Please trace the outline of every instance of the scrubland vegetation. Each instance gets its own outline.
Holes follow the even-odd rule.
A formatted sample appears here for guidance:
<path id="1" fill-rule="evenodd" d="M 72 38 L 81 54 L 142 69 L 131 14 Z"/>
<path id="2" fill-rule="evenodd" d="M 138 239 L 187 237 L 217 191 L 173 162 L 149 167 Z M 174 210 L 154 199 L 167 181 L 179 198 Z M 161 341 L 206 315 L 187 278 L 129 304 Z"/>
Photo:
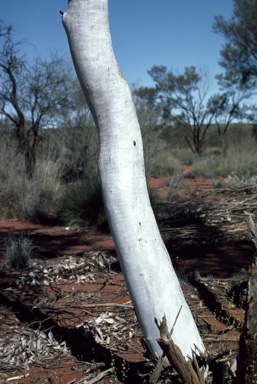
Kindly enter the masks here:
<path id="1" fill-rule="evenodd" d="M 70 66 L 63 58 L 53 57 L 47 60 L 36 59 L 34 63 L 27 62 L 22 43 L 13 41 L 12 28 L 0 22 L 0 219 L 27 219 L 42 223 L 86 227 L 105 226 L 106 220 L 97 169 L 98 139 L 92 118 Z M 171 176 L 175 187 L 183 181 L 185 165 L 187 169 L 186 177 L 201 177 L 212 180 L 217 187 L 229 182 L 231 186 L 256 188 L 257 178 L 257 150 L 256 108 L 255 101 L 257 85 L 256 53 L 256 5 L 252 2 L 242 2 L 235 0 L 235 13 L 231 21 L 227 22 L 221 17 L 215 18 L 214 31 L 225 36 L 229 43 L 221 50 L 223 73 L 216 76 L 219 93 L 211 94 L 208 88 L 208 72 L 189 65 L 178 74 L 162 65 L 155 65 L 148 72 L 154 83 L 154 88 L 142 87 L 134 89 L 134 98 L 143 137 L 146 177 Z M 6 267 L 10 269 L 24 269 L 28 266 L 33 245 L 29 238 L 21 236 L 18 240 L 7 239 L 5 245 Z M 250 369 L 252 377 L 256 377 L 255 359 L 248 364 L 241 360 L 245 370 Z M 177 197 L 172 193 L 166 198 L 171 200 Z M 256 235 L 256 228 L 253 222 L 251 231 Z M 243 357 L 248 348 L 241 347 Z M 256 382 L 247 380 L 247 372 L 244 383 Z M 230 375 L 226 382 L 232 382 Z M 155 196 L 151 196 L 154 205 Z"/>
<path id="2" fill-rule="evenodd" d="M 53 55 L 47 59 L 37 58 L 32 62 L 27 60 L 25 44 L 14 41 L 12 27 L 0 22 L 0 219 L 20 218 L 74 225 L 101 225 L 106 222 L 97 171 L 98 143 L 97 133 L 80 87 L 69 62 L 58 55 Z M 246 76 L 244 68 L 234 72 L 232 58 L 225 53 L 230 49 L 229 44 L 222 54 L 227 60 L 223 65 L 225 72 L 216 76 L 218 93 L 209 92 L 211 80 L 207 71 L 190 65 L 177 73 L 162 65 L 154 65 L 148 72 L 154 83 L 153 87 L 134 87 L 133 94 L 143 137 L 146 177 L 153 176 L 182 175 L 184 165 L 191 165 L 190 177 L 202 176 L 213 180 L 230 177 L 240 184 L 255 178 L 257 161 L 256 154 L 257 139 L 256 128 L 257 111 L 254 100 L 256 90 L 255 77 L 255 66 Z M 217 18 L 214 26 L 215 32 L 223 34 L 227 22 Z M 244 35 L 246 46 L 251 38 Z M 253 28 L 250 23 L 245 30 Z"/>
<path id="3" fill-rule="evenodd" d="M 70 127 L 47 129 L 42 130 L 42 138 L 38 150 L 35 172 L 32 178 L 27 177 L 22 155 L 17 150 L 13 136 L 6 131 L 3 121 L 1 125 L 2 136 L 0 144 L 0 215 L 2 219 L 10 219 L 14 218 L 29 219 L 41 222 L 53 222 L 65 225 L 73 225 L 90 226 L 101 225 L 106 220 L 104 210 L 97 170 L 97 162 L 98 150 L 97 137 L 92 120 L 89 119 L 83 128 Z M 201 156 L 193 153 L 187 146 L 177 129 L 171 127 L 167 128 L 156 126 L 151 122 L 142 120 L 141 124 L 143 131 L 145 154 L 146 175 L 157 177 L 170 175 L 183 177 L 183 166 L 191 165 L 190 177 L 201 177 L 212 179 L 214 183 L 223 178 L 233 177 L 234 182 L 243 183 L 249 183 L 257 174 L 257 159 L 256 154 L 257 144 L 251 126 L 239 123 L 232 126 L 228 138 L 227 154 L 224 156 L 218 144 L 218 137 L 215 126 L 212 126 L 206 138 L 206 145 Z M 145 119 L 140 113 L 139 118 Z"/>

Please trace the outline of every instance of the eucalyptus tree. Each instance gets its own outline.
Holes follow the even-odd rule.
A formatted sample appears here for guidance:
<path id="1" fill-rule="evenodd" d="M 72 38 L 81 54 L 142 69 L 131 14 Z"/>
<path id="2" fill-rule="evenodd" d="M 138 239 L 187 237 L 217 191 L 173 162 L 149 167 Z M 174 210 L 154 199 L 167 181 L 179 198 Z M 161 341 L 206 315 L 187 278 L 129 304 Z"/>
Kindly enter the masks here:
<path id="1" fill-rule="evenodd" d="M 137 90 L 137 96 L 146 100 L 150 107 L 156 108 L 161 114 L 163 123 L 177 126 L 181 131 L 186 142 L 193 153 L 200 155 L 202 154 L 205 142 L 206 134 L 214 118 L 214 111 L 208 108 L 209 94 L 209 80 L 207 71 L 203 70 L 198 71 L 195 66 L 186 67 L 183 73 L 175 74 L 171 69 L 170 71 L 164 66 L 153 66 L 148 72 L 155 83 L 155 87 L 150 88 L 146 87 L 142 87 Z"/>
<path id="2" fill-rule="evenodd" d="M 216 78 L 218 82 L 220 93 L 212 95 L 208 102 L 208 107 L 210 111 L 213 111 L 214 115 L 214 120 L 217 128 L 223 155 L 226 156 L 229 144 L 228 137 L 228 131 L 233 121 L 252 121 L 256 116 L 255 108 L 249 101 L 255 92 L 246 84 L 242 85 L 237 82 L 237 77 L 234 72 L 228 72 L 228 71 L 223 74 L 217 75 Z"/>
<path id="3" fill-rule="evenodd" d="M 11 32 L 12 28 L 12 26 L 10 25 L 6 25 L 1 19 L 0 21 L 0 37 L 6 36 L 7 35 Z"/>
<path id="4" fill-rule="evenodd" d="M 233 0 L 234 6 L 231 18 L 227 20 L 222 16 L 216 16 L 213 28 L 214 32 L 223 36 L 226 41 L 220 52 L 221 57 L 220 64 L 226 71 L 233 72 L 238 75 L 238 80 L 241 84 L 248 83 L 255 87 L 257 83 L 257 13 L 257 2 L 253 0 Z"/>
<path id="5" fill-rule="evenodd" d="M 13 128 L 14 136 L 17 142 L 17 149 L 24 157 L 26 173 L 29 178 L 32 178 L 35 170 L 37 152 L 41 138 L 41 129 L 56 124 L 58 116 L 70 103 L 71 87 L 70 75 L 67 69 L 67 64 L 64 59 L 56 56 L 46 60 L 38 58 L 31 64 L 26 60 L 24 52 L 24 47 L 22 43 L 13 41 L 12 28 L 2 25 L 2 34 L 0 38 L 0 114 L 4 117 L 9 120 Z"/>
<path id="6" fill-rule="evenodd" d="M 184 356 L 191 355 L 193 348 L 198 347 L 203 353 L 204 347 L 190 310 L 186 302 L 178 280 L 171 263 L 170 258 L 162 240 L 150 203 L 146 184 L 141 133 L 131 92 L 118 66 L 113 51 L 109 26 L 108 9 L 108 0 L 69 0 L 68 9 L 63 15 L 62 19 L 66 31 L 75 68 L 87 101 L 95 121 L 98 132 L 100 145 L 98 164 L 102 190 L 106 210 L 117 253 L 136 312 L 147 344 L 153 356 L 162 352 L 156 340 L 159 336 L 158 328 L 155 323 L 155 319 L 160 320 L 166 315 L 170 330 L 177 319 L 172 335 L 174 343 L 179 346 Z"/>
<path id="7" fill-rule="evenodd" d="M 214 32 L 223 36 L 225 41 L 220 52 L 221 59 L 219 63 L 224 69 L 224 74 L 217 75 L 218 83 L 222 91 L 222 97 L 215 95 L 211 101 L 213 107 L 217 107 L 215 118 L 222 143 L 223 152 L 226 152 L 227 142 L 227 131 L 232 121 L 236 119 L 240 121 L 245 120 L 250 121 L 254 121 L 256 117 L 256 107 L 250 104 L 254 102 L 252 96 L 256 93 L 257 79 L 257 26 L 256 22 L 257 14 L 257 2 L 250 0 L 233 0 L 234 6 L 231 18 L 227 20 L 222 16 L 216 16 L 213 28 Z"/>

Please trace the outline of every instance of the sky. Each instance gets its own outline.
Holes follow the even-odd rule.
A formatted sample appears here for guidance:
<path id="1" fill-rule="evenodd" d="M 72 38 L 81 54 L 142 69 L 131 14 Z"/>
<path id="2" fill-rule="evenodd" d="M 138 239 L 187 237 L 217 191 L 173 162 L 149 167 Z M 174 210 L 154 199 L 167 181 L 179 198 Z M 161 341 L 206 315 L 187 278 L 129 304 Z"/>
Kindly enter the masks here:
<path id="1" fill-rule="evenodd" d="M 147 72 L 154 65 L 163 65 L 172 70 L 182 72 L 186 66 L 194 65 L 198 68 L 208 69 L 212 87 L 216 87 L 214 79 L 215 75 L 222 72 L 222 68 L 218 64 L 220 50 L 224 41 L 222 37 L 212 32 L 212 27 L 215 15 L 222 15 L 228 20 L 232 14 L 234 0 L 109 0 L 109 17 L 114 51 L 121 70 L 130 85 L 135 84 L 139 86 L 149 86 L 153 85 L 151 78 Z M 62 25 L 60 11 L 64 12 L 67 8 L 68 0 L 0 0 L 0 19 L 14 26 L 14 40 L 24 40 L 26 51 L 30 60 L 38 56 L 45 58 L 53 51 L 70 58 L 69 49 L 65 32 Z"/>

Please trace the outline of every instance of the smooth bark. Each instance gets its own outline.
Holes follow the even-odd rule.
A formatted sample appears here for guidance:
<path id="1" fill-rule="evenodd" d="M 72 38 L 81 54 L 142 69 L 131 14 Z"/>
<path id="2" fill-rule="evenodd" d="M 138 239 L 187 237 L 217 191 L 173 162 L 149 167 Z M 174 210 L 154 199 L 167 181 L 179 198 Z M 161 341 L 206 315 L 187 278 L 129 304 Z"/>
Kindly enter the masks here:
<path id="1" fill-rule="evenodd" d="M 67 12 L 63 13 L 63 22 L 67 35 L 75 68 L 83 90 L 97 127 L 100 141 L 99 170 L 104 201 L 109 222 L 116 249 L 129 291 L 146 341 L 153 356 L 162 352 L 156 340 L 160 336 L 154 319 L 159 320 L 165 315 L 170 329 L 182 304 L 182 309 L 173 332 L 173 340 L 180 348 L 184 356 L 191 355 L 191 349 L 196 345 L 202 352 L 204 348 L 193 318 L 185 300 L 165 246 L 161 238 L 149 200 L 145 175 L 141 134 L 131 92 L 118 67 L 113 51 L 109 27 L 108 8 L 108 0 L 70 0 Z"/>

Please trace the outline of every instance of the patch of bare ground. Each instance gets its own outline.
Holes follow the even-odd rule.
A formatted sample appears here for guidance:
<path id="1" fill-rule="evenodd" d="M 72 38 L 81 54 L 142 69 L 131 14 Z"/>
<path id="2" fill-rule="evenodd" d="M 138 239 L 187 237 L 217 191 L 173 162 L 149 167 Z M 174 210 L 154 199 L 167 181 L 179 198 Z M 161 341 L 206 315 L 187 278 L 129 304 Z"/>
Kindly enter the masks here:
<path id="1" fill-rule="evenodd" d="M 47 383 L 61 384 L 96 383 L 147 383 L 154 366 L 145 350 L 142 336 L 115 252 L 110 233 L 93 229 L 52 227 L 23 221 L 0 221 L 0 249 L 1 253 L 0 288 L 0 383 L 42 384 Z M 233 364 L 236 356 L 239 337 L 244 317 L 244 307 L 247 290 L 248 270 L 254 251 L 254 247 L 248 235 L 244 212 L 253 193 L 249 191 L 228 191 L 224 188 L 214 189 L 211 181 L 185 178 L 179 187 L 170 178 L 160 179 L 149 179 L 149 186 L 164 198 L 156 214 L 164 240 L 170 253 L 172 261 L 181 281 L 181 285 L 209 353 L 214 357 L 221 353 Z M 4 239 L 10 235 L 14 237 L 22 235 L 30 236 L 36 246 L 36 252 L 29 268 L 22 271 L 9 271 L 3 264 Z M 180 382 L 171 368 L 166 366 L 159 382 Z M 218 369 L 212 382 L 221 383 Z M 178 197 L 170 201 L 166 197 L 171 194 Z M 250 206 L 253 213 L 256 207 Z"/>

